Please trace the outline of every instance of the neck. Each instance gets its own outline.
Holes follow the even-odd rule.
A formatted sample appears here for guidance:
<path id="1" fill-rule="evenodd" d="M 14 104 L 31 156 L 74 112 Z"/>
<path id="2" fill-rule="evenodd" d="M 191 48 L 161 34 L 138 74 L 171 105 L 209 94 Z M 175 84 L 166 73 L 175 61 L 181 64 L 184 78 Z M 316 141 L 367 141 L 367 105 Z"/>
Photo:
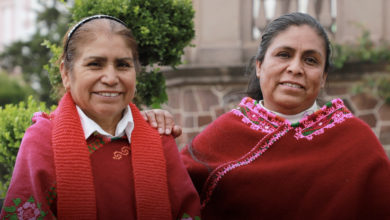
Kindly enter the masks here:
<path id="1" fill-rule="evenodd" d="M 319 109 L 319 107 L 315 101 L 313 104 L 313 105 L 297 113 L 291 114 L 286 114 L 282 112 L 276 111 L 275 111 L 264 106 L 264 101 L 261 101 L 260 104 L 262 107 L 268 111 L 273 113 L 281 117 L 286 119 L 292 123 L 298 122 L 298 121 L 304 117 L 313 113 L 317 110 Z"/>
<path id="2" fill-rule="evenodd" d="M 123 110 L 122 113 L 118 115 L 110 117 L 96 118 L 86 115 L 89 117 L 99 125 L 103 130 L 112 135 L 115 136 L 115 133 L 118 122 L 120 121 L 123 115 Z"/>

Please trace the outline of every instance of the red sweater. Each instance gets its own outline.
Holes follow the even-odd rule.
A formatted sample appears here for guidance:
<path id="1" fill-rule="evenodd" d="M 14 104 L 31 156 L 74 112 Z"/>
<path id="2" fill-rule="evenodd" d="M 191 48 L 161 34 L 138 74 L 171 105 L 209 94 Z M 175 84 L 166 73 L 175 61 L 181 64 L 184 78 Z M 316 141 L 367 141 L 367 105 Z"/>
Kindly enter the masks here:
<path id="1" fill-rule="evenodd" d="M 182 150 L 182 158 L 198 191 L 201 195 L 203 219 L 390 219 L 390 163 L 379 141 L 367 125 L 352 115 L 340 100 L 334 100 L 310 116 L 302 119 L 299 123 L 293 124 L 266 111 L 250 98 L 244 98 L 237 109 L 223 115 L 211 124 L 186 147 Z"/>
<path id="2" fill-rule="evenodd" d="M 34 123 L 26 132 L 23 138 L 17 158 L 12 179 L 7 194 L 0 217 L 7 219 L 58 219 L 176 219 L 199 215 L 199 198 L 193 186 L 179 155 L 174 139 L 170 136 L 159 137 L 156 131 L 148 126 L 134 105 L 131 105 L 134 122 L 131 146 L 126 139 L 109 139 L 98 136 L 90 137 L 86 143 L 76 109 L 70 96 L 66 95 L 61 101 L 55 113 L 50 116 L 43 113 L 36 114 L 33 118 Z"/>

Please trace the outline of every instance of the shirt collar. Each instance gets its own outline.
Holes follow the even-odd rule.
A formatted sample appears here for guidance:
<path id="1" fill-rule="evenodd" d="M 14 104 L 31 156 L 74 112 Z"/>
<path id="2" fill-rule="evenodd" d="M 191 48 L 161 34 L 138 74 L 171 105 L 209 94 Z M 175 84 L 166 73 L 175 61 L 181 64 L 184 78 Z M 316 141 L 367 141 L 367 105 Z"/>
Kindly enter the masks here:
<path id="1" fill-rule="evenodd" d="M 319 109 L 319 105 L 318 107 L 316 100 L 314 103 L 311 107 L 297 114 L 293 115 L 286 115 L 278 112 L 272 111 L 263 106 L 263 100 L 259 102 L 262 108 L 263 108 L 269 112 L 271 112 L 279 116 L 288 120 L 291 124 L 298 122 L 303 118 L 307 116 L 312 114 Z"/>
<path id="2" fill-rule="evenodd" d="M 115 135 L 115 136 L 112 135 L 102 129 L 96 122 L 91 119 L 82 111 L 80 107 L 76 105 L 77 111 L 79 115 L 84 133 L 85 137 L 85 139 L 88 139 L 94 132 L 98 132 L 100 134 L 110 138 L 115 137 L 122 137 L 125 133 L 127 137 L 130 144 L 131 142 L 131 134 L 134 128 L 134 123 L 130 108 L 128 105 L 125 109 L 123 116 L 116 126 Z"/>

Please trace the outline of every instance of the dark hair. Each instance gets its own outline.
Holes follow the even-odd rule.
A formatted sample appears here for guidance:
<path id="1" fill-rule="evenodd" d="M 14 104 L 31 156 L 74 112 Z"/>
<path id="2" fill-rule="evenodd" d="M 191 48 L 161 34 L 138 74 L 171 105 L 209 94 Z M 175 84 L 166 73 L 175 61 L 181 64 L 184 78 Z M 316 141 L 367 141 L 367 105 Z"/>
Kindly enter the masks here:
<path id="1" fill-rule="evenodd" d="M 263 98 L 260 86 L 259 80 L 256 75 L 256 70 L 255 65 L 256 61 L 263 61 L 267 50 L 269 46 L 272 42 L 275 37 L 281 32 L 286 30 L 291 26 L 296 26 L 307 25 L 313 28 L 317 33 L 324 40 L 326 51 L 326 59 L 325 63 L 324 72 L 328 72 L 330 65 L 331 47 L 330 42 L 325 30 L 319 22 L 311 16 L 307 14 L 298 12 L 294 12 L 292 13 L 283 15 L 270 22 L 266 27 L 262 35 L 261 42 L 258 49 L 256 56 L 252 58 L 247 69 L 249 76 L 248 86 L 246 94 L 253 99 L 260 100 Z"/>
<path id="2" fill-rule="evenodd" d="M 63 51 L 59 61 L 64 62 L 65 68 L 72 71 L 74 60 L 77 55 L 77 47 L 79 43 L 86 42 L 94 36 L 91 33 L 95 30 L 97 22 L 107 21 L 110 28 L 111 33 L 117 34 L 123 38 L 129 48 L 131 49 L 134 61 L 136 72 L 138 72 L 140 68 L 137 46 L 136 41 L 130 29 L 126 27 L 124 23 L 118 19 L 110 16 L 104 15 L 96 15 L 89 17 L 85 18 L 68 30 L 63 39 Z"/>

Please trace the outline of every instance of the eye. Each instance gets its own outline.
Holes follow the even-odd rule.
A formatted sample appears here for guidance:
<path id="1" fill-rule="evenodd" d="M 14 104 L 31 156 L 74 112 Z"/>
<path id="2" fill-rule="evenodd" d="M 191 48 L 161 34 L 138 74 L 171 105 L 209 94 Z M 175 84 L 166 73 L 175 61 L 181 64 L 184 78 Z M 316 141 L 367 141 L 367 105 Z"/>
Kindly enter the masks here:
<path id="1" fill-rule="evenodd" d="M 312 57 L 306 57 L 304 60 L 305 62 L 311 65 L 318 64 L 318 62 L 316 58 Z"/>
<path id="2" fill-rule="evenodd" d="M 290 58 L 291 57 L 289 52 L 285 51 L 284 51 L 277 53 L 276 57 L 277 56 L 283 58 Z"/>
<path id="3" fill-rule="evenodd" d="M 130 62 L 124 61 L 120 61 L 118 62 L 117 63 L 117 68 L 125 70 L 129 69 L 133 67 L 133 64 Z"/>
<path id="4" fill-rule="evenodd" d="M 99 62 L 95 61 L 90 61 L 92 62 L 88 62 L 87 65 L 89 67 L 100 67 L 101 65 Z"/>

